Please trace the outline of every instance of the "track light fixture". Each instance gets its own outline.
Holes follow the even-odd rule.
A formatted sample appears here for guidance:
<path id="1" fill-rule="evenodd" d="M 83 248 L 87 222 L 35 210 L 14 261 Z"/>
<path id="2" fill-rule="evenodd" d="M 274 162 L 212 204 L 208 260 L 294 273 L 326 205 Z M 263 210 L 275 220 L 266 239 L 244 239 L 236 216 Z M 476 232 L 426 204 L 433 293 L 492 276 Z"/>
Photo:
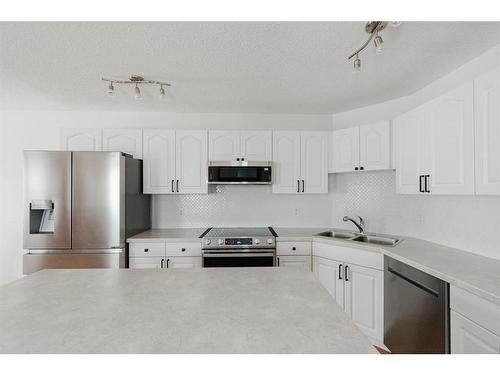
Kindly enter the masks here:
<path id="1" fill-rule="evenodd" d="M 129 79 L 125 80 L 121 80 L 102 77 L 102 80 L 110 83 L 107 92 L 109 96 L 114 96 L 114 84 L 135 84 L 134 93 L 134 97 L 138 100 L 142 98 L 142 94 L 139 85 L 149 84 L 158 85 L 160 86 L 160 99 L 163 99 L 165 96 L 165 91 L 164 86 L 168 87 L 172 86 L 169 83 L 160 81 L 143 79 L 143 77 L 136 75 L 132 75 Z"/>
<path id="2" fill-rule="evenodd" d="M 399 27 L 402 22 L 391 21 L 393 22 L 379 21 L 369 21 L 365 26 L 365 30 L 369 35 L 368 39 L 364 44 L 348 57 L 348 61 L 355 57 L 354 64 L 354 70 L 359 71 L 361 67 L 361 63 L 359 55 L 370 43 L 373 40 L 376 52 L 379 56 L 383 50 L 382 46 L 384 42 L 382 38 L 379 33 L 386 28 L 388 24 L 392 27 Z"/>

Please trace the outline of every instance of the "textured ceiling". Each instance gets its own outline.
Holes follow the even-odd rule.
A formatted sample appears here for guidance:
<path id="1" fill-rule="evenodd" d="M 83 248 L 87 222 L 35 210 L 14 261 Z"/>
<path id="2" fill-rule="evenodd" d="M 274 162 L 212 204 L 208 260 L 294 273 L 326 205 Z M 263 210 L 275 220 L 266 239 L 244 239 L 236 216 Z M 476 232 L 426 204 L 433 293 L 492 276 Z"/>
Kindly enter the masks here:
<path id="1" fill-rule="evenodd" d="M 382 32 L 385 50 L 381 56 L 376 56 L 373 47 L 362 54 L 363 73 L 355 75 L 346 57 L 365 41 L 364 22 L 278 23 L 169 23 L 0 23 L 0 109 L 25 109 L 212 112 L 281 113 L 334 113 L 387 100 L 411 93 L 470 60 L 500 42 L 500 23 L 431 22 L 405 22 L 398 28 L 388 28 Z M 106 97 L 106 83 L 100 80 L 101 76 L 124 78 L 132 74 L 140 74 L 147 78 L 165 80 L 173 84 L 165 101 L 158 101 L 158 89 L 144 89 L 143 100 L 134 101 L 132 87 L 118 88 L 115 98 Z"/>

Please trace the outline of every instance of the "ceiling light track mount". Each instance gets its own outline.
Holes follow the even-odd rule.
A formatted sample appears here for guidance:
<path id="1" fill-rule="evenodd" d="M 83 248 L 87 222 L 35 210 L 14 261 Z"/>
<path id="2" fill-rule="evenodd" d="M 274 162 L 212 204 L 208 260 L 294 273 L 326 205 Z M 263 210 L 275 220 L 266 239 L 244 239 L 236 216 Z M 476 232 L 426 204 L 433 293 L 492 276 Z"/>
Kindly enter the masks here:
<path id="1" fill-rule="evenodd" d="M 348 57 L 348 61 L 355 57 L 354 63 L 354 67 L 355 71 L 359 71 L 361 68 L 361 61 L 359 55 L 370 43 L 373 39 L 377 55 L 382 53 L 382 45 L 384 42 L 382 38 L 379 33 L 386 28 L 389 22 L 385 21 L 368 21 L 365 26 L 365 30 L 369 35 L 369 36 L 365 43 Z M 395 23 L 394 28 L 400 25 Z"/>
<path id="2" fill-rule="evenodd" d="M 165 96 L 165 91 L 164 87 L 170 87 L 172 84 L 165 82 L 156 80 L 146 79 L 144 77 L 137 75 L 132 75 L 127 79 L 116 79 L 101 77 L 102 81 L 110 82 L 107 92 L 109 96 L 114 96 L 114 84 L 130 84 L 134 85 L 134 95 L 136 99 L 140 99 L 142 96 L 139 85 L 149 84 L 156 85 L 160 85 L 160 94 L 159 96 L 162 100 Z"/>

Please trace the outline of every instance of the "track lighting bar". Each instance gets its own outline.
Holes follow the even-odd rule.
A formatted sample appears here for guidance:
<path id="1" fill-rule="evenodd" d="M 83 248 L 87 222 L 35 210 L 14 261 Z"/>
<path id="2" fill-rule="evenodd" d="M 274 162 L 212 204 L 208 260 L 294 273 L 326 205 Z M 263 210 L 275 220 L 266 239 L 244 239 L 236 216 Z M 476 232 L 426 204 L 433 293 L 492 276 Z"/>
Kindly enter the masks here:
<path id="1" fill-rule="evenodd" d="M 142 76 L 132 75 L 128 80 L 124 80 L 114 79 L 103 77 L 100 79 L 103 81 L 110 82 L 107 92 L 109 96 L 114 96 L 114 84 L 131 84 L 135 85 L 134 91 L 134 95 L 136 99 L 141 99 L 142 95 L 139 85 L 147 84 L 160 85 L 160 94 L 159 96 L 161 100 L 166 96 L 164 87 L 170 87 L 171 84 L 161 81 L 145 79 Z"/>

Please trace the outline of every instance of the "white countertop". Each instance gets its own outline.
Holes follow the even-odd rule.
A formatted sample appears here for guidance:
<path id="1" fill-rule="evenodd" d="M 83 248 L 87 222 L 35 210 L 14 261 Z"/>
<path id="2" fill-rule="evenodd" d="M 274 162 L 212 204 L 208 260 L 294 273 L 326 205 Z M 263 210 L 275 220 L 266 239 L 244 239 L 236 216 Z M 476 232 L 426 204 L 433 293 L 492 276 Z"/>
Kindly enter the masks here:
<path id="1" fill-rule="evenodd" d="M 375 353 L 373 346 L 320 285 L 311 272 L 298 269 L 260 268 L 169 270 L 43 270 L 0 288 L 0 353 Z"/>
<path id="2" fill-rule="evenodd" d="M 209 228 L 163 228 L 161 229 L 151 229 L 140 233 L 134 236 L 127 239 L 127 242 L 131 243 L 134 242 L 156 242 L 167 241 L 171 242 L 188 241 L 201 241 L 200 236 Z"/>
<path id="3" fill-rule="evenodd" d="M 273 227 L 273 228 L 278 236 L 276 240 L 277 242 L 288 241 L 310 241 L 313 235 L 329 230 L 329 228 L 291 228 Z"/>

